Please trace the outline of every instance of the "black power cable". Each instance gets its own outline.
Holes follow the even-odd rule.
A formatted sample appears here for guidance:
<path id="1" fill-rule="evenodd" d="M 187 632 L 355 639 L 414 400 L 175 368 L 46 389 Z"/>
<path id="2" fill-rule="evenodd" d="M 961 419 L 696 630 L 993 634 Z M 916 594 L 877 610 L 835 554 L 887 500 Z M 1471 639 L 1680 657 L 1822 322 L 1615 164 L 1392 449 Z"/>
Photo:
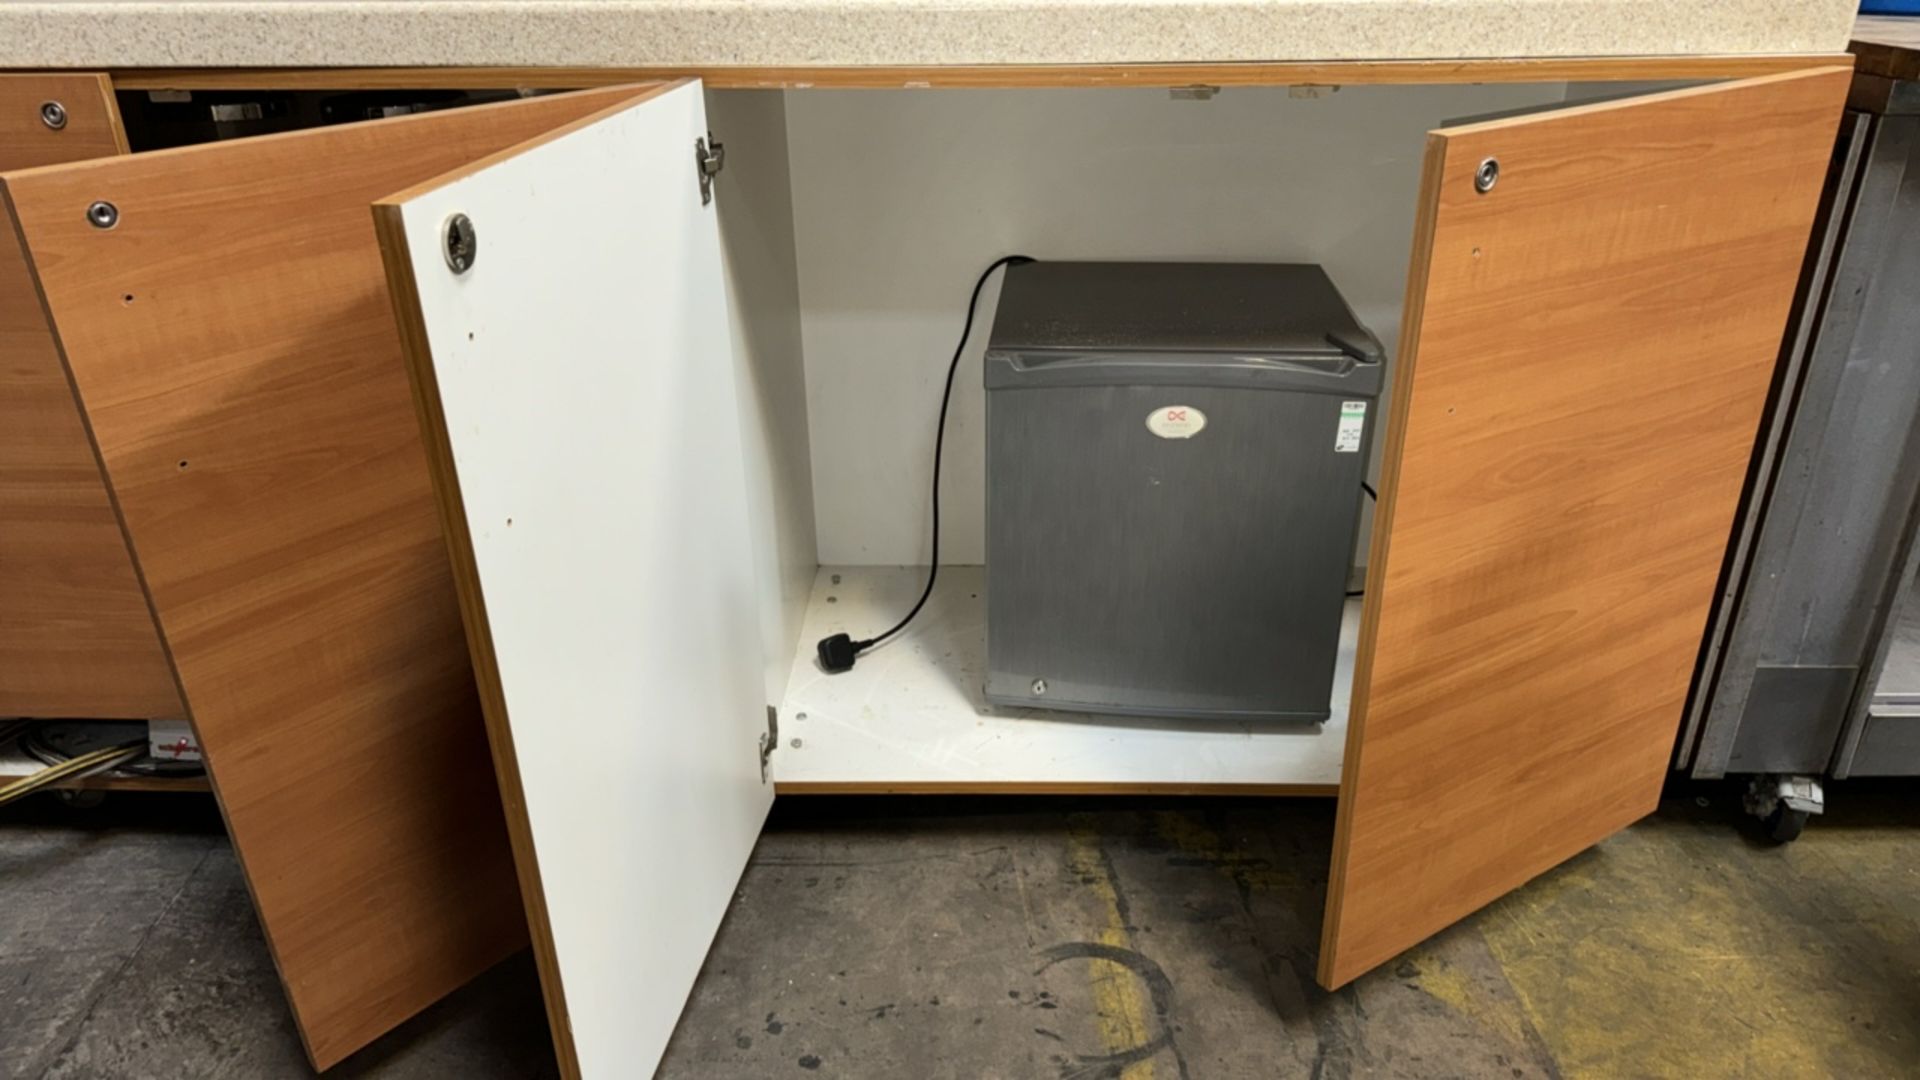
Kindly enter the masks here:
<path id="1" fill-rule="evenodd" d="M 980 296 L 993 273 L 1001 268 L 1035 262 L 1033 258 L 1022 255 L 1009 255 L 997 259 L 981 273 L 972 290 L 961 335 L 947 370 L 937 425 L 931 490 L 932 516 L 932 548 L 926 584 L 917 601 L 905 616 L 890 628 L 873 638 L 855 641 L 847 633 L 839 633 L 820 640 L 817 645 L 818 660 L 825 671 L 835 674 L 851 669 L 858 655 L 893 636 L 909 624 L 927 602 L 934 588 L 939 565 L 940 519 L 940 481 L 944 442 L 944 430 L 955 374 L 969 338 Z"/>

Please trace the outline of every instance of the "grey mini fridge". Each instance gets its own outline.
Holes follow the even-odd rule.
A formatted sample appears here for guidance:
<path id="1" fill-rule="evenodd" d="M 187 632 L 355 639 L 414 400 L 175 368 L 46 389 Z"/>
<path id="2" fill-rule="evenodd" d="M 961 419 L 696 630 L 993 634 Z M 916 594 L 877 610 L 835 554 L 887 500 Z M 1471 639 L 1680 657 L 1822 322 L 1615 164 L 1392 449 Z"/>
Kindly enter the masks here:
<path id="1" fill-rule="evenodd" d="M 1356 319 L 1322 268 L 1310 265 L 1038 262 L 1008 269 L 984 362 L 987 409 L 987 699 L 995 704 L 1163 717 L 1320 721 L 1328 717 L 1341 621 L 1384 362 L 1382 346 Z"/>

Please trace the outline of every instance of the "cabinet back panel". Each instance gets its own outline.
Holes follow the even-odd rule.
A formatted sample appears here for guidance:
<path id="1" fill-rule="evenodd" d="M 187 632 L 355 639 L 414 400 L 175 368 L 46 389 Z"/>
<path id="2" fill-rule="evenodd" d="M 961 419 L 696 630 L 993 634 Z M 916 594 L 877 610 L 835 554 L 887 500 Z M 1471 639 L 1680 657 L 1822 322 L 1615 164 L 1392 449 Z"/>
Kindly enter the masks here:
<path id="1" fill-rule="evenodd" d="M 1058 258 L 1320 262 L 1381 341 L 1396 341 L 1425 132 L 1448 119 L 1564 100 L 1564 83 L 1495 86 L 1352 87 L 1295 98 L 1287 88 L 1227 88 L 1211 101 L 1172 100 L 1166 90 L 801 91 L 787 97 L 819 559 L 826 564 L 912 564 L 926 561 L 933 433 L 942 378 L 961 326 L 968 291 L 980 270 L 1002 253 Z M 983 405 L 979 361 L 993 304 L 990 294 L 955 383 L 943 484 L 943 562 L 983 562 Z"/>
<path id="2" fill-rule="evenodd" d="M 5 182 L 97 446 L 301 1033 L 316 1066 L 329 1066 L 525 943 L 526 929 L 426 464 L 370 211 L 372 201 L 607 105 L 632 91 L 608 90 L 229 142 L 10 175 Z M 96 230 L 83 213 L 95 199 L 118 205 L 119 225 Z"/>

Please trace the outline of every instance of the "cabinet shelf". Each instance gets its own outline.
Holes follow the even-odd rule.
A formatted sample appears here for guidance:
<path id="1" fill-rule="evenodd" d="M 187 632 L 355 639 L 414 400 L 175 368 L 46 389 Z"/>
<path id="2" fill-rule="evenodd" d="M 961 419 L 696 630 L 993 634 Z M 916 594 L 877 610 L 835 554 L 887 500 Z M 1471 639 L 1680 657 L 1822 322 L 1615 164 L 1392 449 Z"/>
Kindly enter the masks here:
<path id="1" fill-rule="evenodd" d="M 1126 792 L 1332 795 L 1339 785 L 1361 601 L 1348 600 L 1343 621 L 1329 717 L 1325 724 L 1176 720 L 1002 708 L 985 702 L 982 692 L 985 668 L 984 569 L 977 566 L 943 566 L 934 596 L 901 636 L 867 654 L 852 671 L 828 676 L 816 666 L 814 642 L 834 632 L 872 633 L 890 624 L 910 607 L 924 581 L 925 567 L 823 567 L 814 582 L 780 715 L 779 745 L 769 764 L 780 793 L 901 792 Z"/>

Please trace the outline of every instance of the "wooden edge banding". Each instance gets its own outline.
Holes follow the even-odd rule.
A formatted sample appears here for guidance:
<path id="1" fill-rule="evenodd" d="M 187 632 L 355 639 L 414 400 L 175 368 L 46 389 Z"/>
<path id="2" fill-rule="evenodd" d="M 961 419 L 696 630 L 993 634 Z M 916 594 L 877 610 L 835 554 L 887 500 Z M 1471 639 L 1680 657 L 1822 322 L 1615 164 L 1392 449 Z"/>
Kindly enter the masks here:
<path id="1" fill-rule="evenodd" d="M 463 170 L 417 184 L 384 200 L 397 202 L 404 196 L 431 189 L 489 163 L 545 141 L 668 89 L 670 85 L 657 82 L 632 83 L 634 95 L 554 130 L 548 136 L 493 154 Z M 9 170 L 6 177 L 32 177 L 40 173 L 61 170 L 70 175 L 85 170 L 110 170 L 119 159 L 108 157 Z M 245 137 L 246 144 L 255 147 L 286 141 L 297 143 L 315 132 L 314 128 L 299 128 Z M 438 113 L 429 111 L 381 119 L 376 122 L 386 125 L 422 125 L 423 138 L 432 138 L 430 128 Z M 191 143 L 143 152 L 138 156 L 143 161 L 175 155 L 190 156 L 206 149 L 208 143 Z M 623 80 L 609 85 L 584 88 L 611 96 L 611 91 L 632 81 Z M 474 107 L 479 108 L 502 108 L 511 102 L 498 102 Z"/>
<path id="2" fill-rule="evenodd" d="M 632 85 L 633 94 L 605 107 L 550 130 L 542 135 L 480 158 L 460 168 L 424 181 L 390 195 L 374 203 L 376 221 L 384 208 L 391 207 L 397 211 L 400 205 L 423 194 L 442 188 L 480 172 L 499 162 L 513 158 L 652 99 L 689 83 L 687 78 L 668 82 L 640 82 Z M 407 283 L 410 289 L 413 283 L 410 274 Z M 404 243 L 396 251 L 405 253 Z M 396 292 L 394 298 L 397 304 L 400 295 Z"/>
<path id="3" fill-rule="evenodd" d="M 579 1078 L 580 1068 L 569 1025 L 563 985 L 558 977 L 557 958 L 495 652 L 456 469 L 447 434 L 427 331 L 423 323 L 402 210 L 396 197 L 372 205 L 372 213 L 429 466 L 481 704 L 531 940 L 542 975 L 540 983 L 556 1056 L 563 1077 Z"/>
<path id="4" fill-rule="evenodd" d="M 1395 366 L 1369 552 L 1363 610 L 1357 645 L 1333 844 L 1316 980 L 1326 989 L 1336 989 L 1348 979 L 1336 978 L 1333 961 L 1342 904 L 1346 856 L 1354 814 L 1354 788 L 1365 741 L 1368 695 L 1381 611 L 1386 601 L 1385 584 L 1399 474 L 1414 381 L 1426 289 L 1444 174 L 1447 139 L 1437 132 L 1427 135 L 1398 347 L 1392 361 Z"/>
<path id="5" fill-rule="evenodd" d="M 556 951 L 487 612 L 441 402 L 429 338 L 423 319 L 404 221 L 403 204 L 419 194 L 441 188 L 502 159 L 512 157 L 651 98 L 672 87 L 656 85 L 636 88 L 637 94 L 532 139 L 375 202 L 371 209 L 429 466 L 486 727 L 532 944 L 542 976 L 540 983 L 561 1075 L 576 1080 L 580 1073 Z"/>
<path id="6" fill-rule="evenodd" d="M 1339 793 L 1338 784 L 1262 784 L 1159 782 L 956 781 L 823 781 L 775 781 L 775 795 L 1142 795 L 1332 797 Z"/>
<path id="7" fill-rule="evenodd" d="M 1537 112 L 1496 117 L 1488 120 L 1450 125 L 1429 134 L 1430 138 L 1444 139 L 1481 134 L 1530 125 L 1542 119 Z M 1644 99 L 1631 96 L 1556 106 L 1550 112 L 1557 121 L 1635 107 Z M 1847 74 L 1853 69 L 1843 56 L 1838 62 L 1773 73 L 1742 80 L 1743 85 L 1766 85 L 1816 76 Z M 1682 100 L 1721 92 L 1725 86 L 1720 84 L 1708 84 L 1663 91 L 1659 95 L 1662 100 Z"/>
<path id="8" fill-rule="evenodd" d="M 114 86 L 128 90 L 335 89 L 579 88 L 697 77 L 710 88 L 739 89 L 859 88 L 868 89 L 1059 87 L 1137 87 L 1397 84 L 1507 82 L 1606 81 L 1746 77 L 1852 61 L 1848 53 L 1736 55 L 1194 63 L 833 66 L 653 66 L 649 67 L 519 66 L 125 69 L 113 73 Z"/>
<path id="9" fill-rule="evenodd" d="M 119 109 L 112 78 L 104 73 L 95 76 L 104 106 L 110 132 L 118 154 L 125 155 L 132 153 L 126 132 L 122 115 Z"/>

